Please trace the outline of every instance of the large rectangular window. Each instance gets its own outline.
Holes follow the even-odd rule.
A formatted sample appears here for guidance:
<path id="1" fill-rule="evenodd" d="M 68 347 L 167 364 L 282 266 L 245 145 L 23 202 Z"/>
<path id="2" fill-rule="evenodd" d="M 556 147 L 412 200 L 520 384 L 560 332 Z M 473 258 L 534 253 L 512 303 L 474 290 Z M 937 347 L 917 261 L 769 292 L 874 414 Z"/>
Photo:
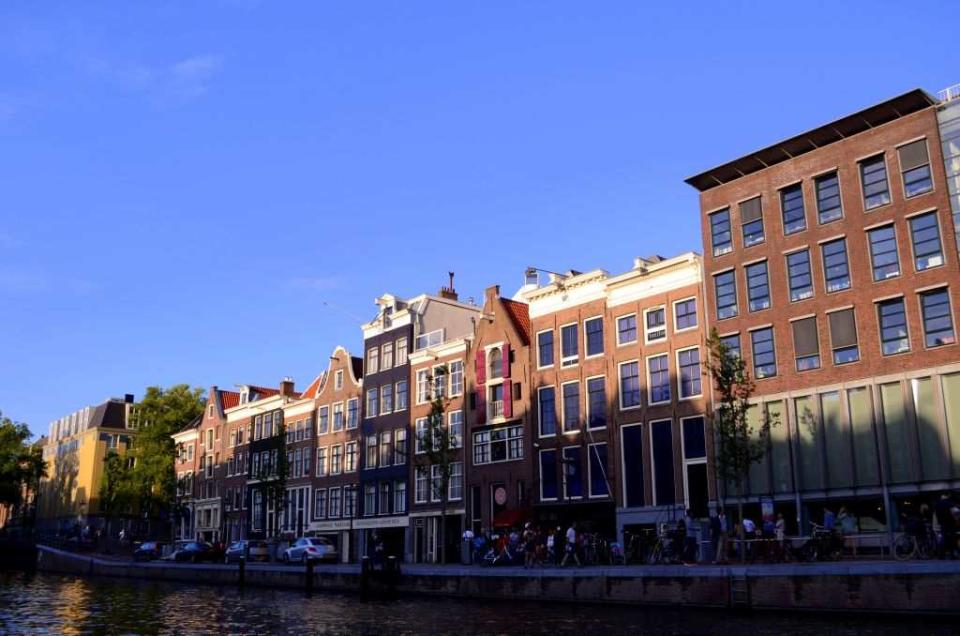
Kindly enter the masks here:
<path id="1" fill-rule="evenodd" d="M 637 342 L 637 317 L 635 313 L 617 318 L 617 344 L 622 345 Z"/>
<path id="2" fill-rule="evenodd" d="M 885 226 L 868 230 L 868 240 L 870 248 L 871 262 L 874 281 L 880 281 L 895 277 L 900 274 L 899 262 L 894 225 Z"/>
<path id="3" fill-rule="evenodd" d="M 772 377 L 777 375 L 777 371 L 776 358 L 774 344 L 773 329 L 769 327 L 760 329 L 751 332 L 751 342 L 753 353 L 754 376 L 758 379 Z"/>
<path id="4" fill-rule="evenodd" d="M 603 319 L 599 317 L 589 319 L 584 322 L 586 357 L 601 355 L 604 351 L 603 326 Z"/>
<path id="5" fill-rule="evenodd" d="M 589 497 L 603 497 L 609 495 L 607 472 L 608 468 L 607 461 L 607 443 L 597 443 L 588 445 L 589 463 L 588 461 L 589 477 Z"/>
<path id="6" fill-rule="evenodd" d="M 738 314 L 735 270 L 731 270 L 718 274 L 714 276 L 717 313 L 718 320 L 734 317 Z"/>
<path id="7" fill-rule="evenodd" d="M 860 171 L 865 210 L 869 210 L 889 203 L 890 199 L 884 154 L 882 154 L 860 162 Z"/>
<path id="8" fill-rule="evenodd" d="M 792 321 L 793 336 L 797 371 L 804 371 L 821 368 L 820 358 L 816 317 L 810 317 Z"/>
<path id="9" fill-rule="evenodd" d="M 815 180 L 815 186 L 817 201 L 818 219 L 821 224 L 828 223 L 842 217 L 842 207 L 839 186 L 839 181 L 837 172 L 833 172 L 819 177 Z"/>
<path id="10" fill-rule="evenodd" d="M 674 459 L 672 433 L 672 420 L 667 420 L 651 422 L 652 451 L 654 466 L 653 474 L 654 478 L 654 484 L 655 506 L 672 505 L 675 501 Z"/>
<path id="11" fill-rule="evenodd" d="M 359 413 L 359 400 L 356 398 L 352 398 L 347 403 L 347 417 L 346 428 L 349 430 L 356 429 L 358 425 Z"/>
<path id="12" fill-rule="evenodd" d="M 919 271 L 942 265 L 944 262 L 936 211 L 910 218 L 909 221 L 916 269 Z"/>
<path id="13" fill-rule="evenodd" d="M 558 495 L 557 470 L 557 463 L 556 450 L 541 450 L 539 455 L 540 463 L 540 491 L 541 500 L 555 500 Z"/>
<path id="14" fill-rule="evenodd" d="M 580 407 L 579 382 L 571 382 L 562 385 L 563 405 L 563 417 L 564 431 L 567 432 L 579 430 L 580 424 Z"/>
<path id="15" fill-rule="evenodd" d="M 666 339 L 666 330 L 665 307 L 656 307 L 645 310 L 644 314 L 645 318 L 645 341 L 648 343 L 660 341 Z"/>
<path id="16" fill-rule="evenodd" d="M 561 362 L 562 366 L 568 366 L 576 363 L 578 358 L 578 349 L 577 328 L 577 324 L 570 324 L 561 327 Z"/>
<path id="17" fill-rule="evenodd" d="M 318 411 L 318 435 L 326 434 L 329 429 L 329 406 L 321 406 Z"/>
<path id="18" fill-rule="evenodd" d="M 821 244 L 826 289 L 828 293 L 844 290 L 850 288 L 850 278 L 845 239 L 842 238 Z"/>
<path id="19" fill-rule="evenodd" d="M 658 403 L 669 402 L 671 398 L 669 371 L 669 359 L 668 355 L 664 354 L 648 358 L 649 386 L 649 403 Z"/>
<path id="20" fill-rule="evenodd" d="M 505 461 L 523 459 L 523 426 L 513 426 L 505 428 L 476 432 L 473 439 L 474 449 L 474 464 L 479 465 Z"/>
<path id="21" fill-rule="evenodd" d="M 733 248 L 729 209 L 725 209 L 709 215 L 711 231 L 711 238 L 713 253 L 715 257 L 731 252 Z"/>
<path id="22" fill-rule="evenodd" d="M 956 343 L 948 290 L 946 287 L 926 292 L 920 293 L 920 302 L 926 348 L 934 347 Z"/>
<path id="23" fill-rule="evenodd" d="M 643 432 L 644 426 L 637 424 L 635 425 L 626 425 L 621 428 L 622 469 L 623 475 L 624 502 L 626 507 L 639 507 L 644 505 L 645 500 L 644 485 Z"/>
<path id="24" fill-rule="evenodd" d="M 806 249 L 791 253 L 786 256 L 790 297 L 791 303 L 809 298 L 813 296 L 813 289 L 809 251 Z"/>
<path id="25" fill-rule="evenodd" d="M 922 139 L 904 145 L 898 148 L 898 152 L 905 194 L 907 198 L 933 190 L 932 177 L 929 162 L 926 140 Z"/>
<path id="26" fill-rule="evenodd" d="M 381 387 L 381 398 L 380 411 L 381 415 L 391 413 L 393 410 L 393 387 L 391 384 L 387 384 Z"/>
<path id="27" fill-rule="evenodd" d="M 697 324 L 697 307 L 695 298 L 691 298 L 674 303 L 675 330 L 679 331 L 696 328 Z"/>
<path id="28" fill-rule="evenodd" d="M 408 381 L 404 379 L 396 382 L 396 398 L 395 411 L 401 411 L 406 409 L 408 405 Z M 462 380 L 462 362 L 461 364 L 461 382 Z"/>
<path id="29" fill-rule="evenodd" d="M 552 386 L 538 388 L 538 395 L 539 429 L 541 436 L 550 436 L 556 434 L 556 419 L 555 388 Z"/>
<path id="30" fill-rule="evenodd" d="M 877 304 L 880 329 L 880 336 L 883 355 L 890 355 L 910 351 L 909 338 L 903 297 L 880 302 Z"/>
<path id="31" fill-rule="evenodd" d="M 762 213 L 761 197 L 757 197 L 743 202 L 739 205 L 742 227 L 744 248 L 764 242 L 764 231 Z"/>
<path id="32" fill-rule="evenodd" d="M 800 183 L 780 190 L 780 195 L 783 220 L 784 233 L 788 235 L 806 229 L 806 223 L 802 187 Z"/>
<path id="33" fill-rule="evenodd" d="M 378 391 L 375 387 L 367 390 L 366 407 L 365 417 L 370 419 L 378 415 Z"/>
<path id="34" fill-rule="evenodd" d="M 538 367 L 547 367 L 553 365 L 554 361 L 554 335 L 552 330 L 537 333 Z"/>
<path id="35" fill-rule="evenodd" d="M 567 447 L 562 449 L 564 495 L 566 499 L 581 498 L 583 494 L 583 474 L 580 447 Z"/>
<path id="36" fill-rule="evenodd" d="M 450 363 L 449 368 L 450 396 L 459 396 L 463 394 L 464 384 L 464 364 L 462 360 L 455 360 Z"/>
<path id="37" fill-rule="evenodd" d="M 700 355 L 699 348 L 692 348 L 690 349 L 682 350 L 678 352 L 679 373 L 679 389 L 681 398 L 687 398 L 702 395 L 701 380 L 702 375 L 700 364 Z"/>
<path id="38" fill-rule="evenodd" d="M 588 379 L 586 383 L 588 392 L 587 409 L 587 415 L 588 427 L 592 429 L 603 428 L 607 426 L 606 408 L 605 379 L 603 376 Z"/>
<path id="39" fill-rule="evenodd" d="M 770 307 L 770 292 L 767 265 L 767 261 L 764 261 L 745 266 L 746 271 L 748 295 L 749 311 L 759 311 Z"/>
<path id="40" fill-rule="evenodd" d="M 857 332 L 856 328 L 854 310 L 850 308 L 829 313 L 829 323 L 831 335 L 831 343 L 833 354 L 833 361 L 835 365 L 839 365 L 858 361 L 860 359 Z"/>
<path id="41" fill-rule="evenodd" d="M 625 409 L 634 408 L 640 406 L 641 402 L 641 398 L 638 365 L 638 361 L 632 361 L 623 363 L 619 365 L 620 390 L 620 408 Z"/>
<path id="42" fill-rule="evenodd" d="M 720 342 L 725 348 L 729 355 L 733 357 L 741 357 L 741 347 L 740 334 L 736 333 L 720 337 Z"/>
<path id="43" fill-rule="evenodd" d="M 377 373 L 379 369 L 379 354 L 380 352 L 379 347 L 373 347 L 367 351 L 367 367 L 365 375 Z"/>

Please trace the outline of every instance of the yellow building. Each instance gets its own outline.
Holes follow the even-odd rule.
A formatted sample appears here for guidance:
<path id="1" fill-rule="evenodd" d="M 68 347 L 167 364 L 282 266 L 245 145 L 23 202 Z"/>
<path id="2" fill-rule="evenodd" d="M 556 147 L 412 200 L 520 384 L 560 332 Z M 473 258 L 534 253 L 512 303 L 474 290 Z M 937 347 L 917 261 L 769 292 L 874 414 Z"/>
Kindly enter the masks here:
<path id="1" fill-rule="evenodd" d="M 133 396 L 128 394 L 123 399 L 112 398 L 96 406 L 88 406 L 51 423 L 47 442 L 43 450 L 43 457 L 47 464 L 47 477 L 41 482 L 37 499 L 37 525 L 47 529 L 68 529 L 77 525 L 99 527 L 100 508 L 98 500 L 104 469 L 104 460 L 109 451 L 114 450 L 123 455 L 128 448 L 135 431 Z"/>

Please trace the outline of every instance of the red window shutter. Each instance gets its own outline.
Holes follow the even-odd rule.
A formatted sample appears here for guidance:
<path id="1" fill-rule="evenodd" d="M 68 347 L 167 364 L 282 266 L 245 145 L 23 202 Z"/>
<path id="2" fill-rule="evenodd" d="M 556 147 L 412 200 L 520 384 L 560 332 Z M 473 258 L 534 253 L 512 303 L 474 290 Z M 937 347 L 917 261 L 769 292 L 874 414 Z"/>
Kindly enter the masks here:
<path id="1" fill-rule="evenodd" d="M 476 418 L 477 425 L 483 425 L 486 421 L 486 409 L 484 396 L 485 388 L 481 387 L 475 391 L 476 397 L 476 409 L 477 413 Z"/>
<path id="2" fill-rule="evenodd" d="M 485 351 L 481 349 L 477 351 L 476 360 L 476 382 L 481 385 L 485 384 Z"/>
<path id="3" fill-rule="evenodd" d="M 510 345 L 505 343 L 502 347 L 502 368 L 503 370 L 502 374 L 503 378 L 510 378 Z"/>
<path id="4" fill-rule="evenodd" d="M 506 379 L 503 384 L 503 416 L 508 419 L 512 417 L 512 382 Z"/>

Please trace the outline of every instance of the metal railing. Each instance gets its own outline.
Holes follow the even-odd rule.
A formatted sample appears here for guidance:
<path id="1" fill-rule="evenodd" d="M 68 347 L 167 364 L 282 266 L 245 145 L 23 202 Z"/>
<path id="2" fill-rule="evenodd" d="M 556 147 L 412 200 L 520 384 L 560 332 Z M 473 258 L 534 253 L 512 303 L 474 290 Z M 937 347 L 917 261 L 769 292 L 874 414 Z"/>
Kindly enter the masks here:
<path id="1" fill-rule="evenodd" d="M 947 102 L 960 98 L 960 84 L 956 84 L 937 92 L 938 101 Z"/>

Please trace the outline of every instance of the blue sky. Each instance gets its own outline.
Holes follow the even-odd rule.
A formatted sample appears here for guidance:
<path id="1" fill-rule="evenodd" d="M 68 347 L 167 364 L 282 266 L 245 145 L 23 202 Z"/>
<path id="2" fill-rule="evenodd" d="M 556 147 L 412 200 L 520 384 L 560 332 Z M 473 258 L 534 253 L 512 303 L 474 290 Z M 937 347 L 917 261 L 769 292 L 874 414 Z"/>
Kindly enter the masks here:
<path id="1" fill-rule="evenodd" d="M 510 294 L 521 284 L 524 267 L 626 270 L 634 256 L 700 250 L 697 193 L 682 181 L 691 174 L 916 86 L 935 91 L 960 80 L 948 22 L 957 12 L 949 3 L 805 3 L 792 8 L 768 3 L 645 3 L 285 2 L 224 0 L 204 2 L 2 3 L 0 14 L 0 410 L 42 432 L 50 420 L 111 395 L 142 394 L 145 385 L 275 383 L 289 374 L 303 387 L 323 368 L 335 344 L 361 349 L 360 322 L 374 315 L 373 299 L 385 290 L 405 296 L 436 291 L 453 269 L 461 296 L 481 298 L 485 286 L 498 282 Z"/>

